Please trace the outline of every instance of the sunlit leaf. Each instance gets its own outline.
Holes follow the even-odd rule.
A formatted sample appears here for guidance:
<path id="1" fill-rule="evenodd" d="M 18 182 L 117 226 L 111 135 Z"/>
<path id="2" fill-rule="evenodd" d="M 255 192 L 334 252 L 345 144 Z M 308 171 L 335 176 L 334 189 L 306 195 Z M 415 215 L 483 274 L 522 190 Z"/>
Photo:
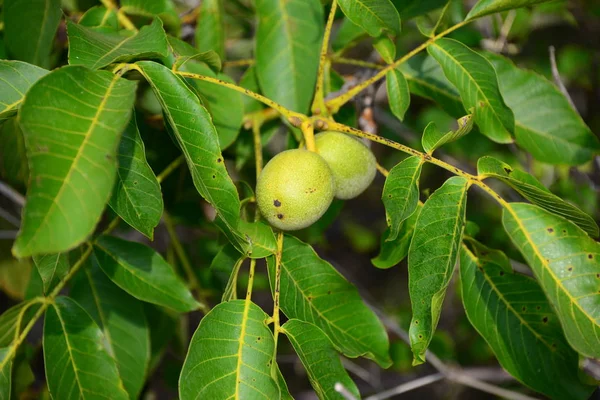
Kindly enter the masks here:
<path id="1" fill-rule="evenodd" d="M 346 16 L 355 24 L 359 26 L 367 32 L 371 37 L 378 37 L 384 34 L 398 34 L 401 30 L 401 24 L 400 17 L 397 10 L 389 0 L 339 0 L 338 2 L 340 7 Z"/>
<path id="2" fill-rule="evenodd" d="M 292 110 L 299 112 L 306 112 L 309 107 L 316 81 L 321 43 L 323 34 L 323 9 L 319 0 L 288 1 L 284 2 L 277 0 L 257 0 L 255 4 L 258 18 L 258 26 L 256 36 L 256 73 L 263 92 L 269 98 Z"/>
<path id="3" fill-rule="evenodd" d="M 195 43 L 197 48 L 202 51 L 214 50 L 221 58 L 225 58 L 225 30 L 223 19 L 224 12 L 223 7 L 223 2 L 220 0 L 203 0 L 200 6 L 195 35 Z"/>
<path id="4" fill-rule="evenodd" d="M 398 69 L 394 69 L 386 74 L 386 84 L 390 108 L 392 112 L 398 119 L 403 120 L 404 116 L 410 105 L 410 94 L 407 82 L 402 72 Z"/>
<path id="5" fill-rule="evenodd" d="M 196 189 L 217 211 L 217 218 L 235 238 L 238 245 L 243 247 L 244 240 L 237 234 L 237 227 L 239 219 L 240 201 L 237 191 L 225 167 L 219 144 L 218 136 L 210 116 L 196 95 L 190 91 L 184 82 L 167 68 L 159 64 L 149 61 L 137 62 L 140 70 L 152 86 L 154 91 L 162 106 L 165 118 L 186 159 Z"/>
<path id="6" fill-rule="evenodd" d="M 391 229 L 389 226 L 381 237 L 380 250 L 377 257 L 371 259 L 372 264 L 376 267 L 382 269 L 391 268 L 399 263 L 408 255 L 408 251 L 414 232 L 415 225 L 419 214 L 421 206 L 417 206 L 417 210 L 401 224 L 400 230 L 398 236 L 393 240 L 388 240 L 390 235 Z"/>
<path id="7" fill-rule="evenodd" d="M 109 204 L 112 209 L 126 222 L 134 228 L 152 240 L 154 228 L 159 224 L 163 211 L 163 201 L 160 186 L 153 171 L 148 164 L 145 153 L 145 148 L 138 130 L 135 115 L 131 119 L 123 134 L 117 152 L 118 167 L 117 172 L 117 177 Z"/>
<path id="8" fill-rule="evenodd" d="M 549 1 L 550 0 L 479 0 L 471 9 L 465 19 L 466 20 L 472 20 L 486 15 L 527 6 Z"/>
<path id="9" fill-rule="evenodd" d="M 465 235 L 463 240 L 470 245 L 471 251 L 478 260 L 478 264 L 493 264 L 498 267 L 502 268 L 505 272 L 512 273 L 513 269 L 509 259 L 503 251 L 491 248 L 471 237 L 467 236 L 467 228 L 465 228 Z"/>
<path id="10" fill-rule="evenodd" d="M 521 252 L 532 269 L 537 279 L 557 313 L 569 344 L 580 353 L 587 357 L 600 358 L 600 293 L 599 289 L 600 275 L 600 244 L 592 239 L 582 230 L 571 222 L 534 205 L 521 203 L 511 203 L 503 212 L 503 224 L 512 241 Z"/>
<path id="11" fill-rule="evenodd" d="M 264 258 L 276 253 L 277 247 L 275 236 L 271 227 L 267 224 L 263 222 L 255 222 L 251 223 L 242 220 L 240 223 L 240 231 L 247 236 L 251 245 L 251 251 L 249 257 L 259 259 Z"/>
<path id="12" fill-rule="evenodd" d="M 578 375 L 578 354 L 569 347 L 564 337 L 560 324 L 554 312 L 536 281 L 526 276 L 515 273 L 509 273 L 504 269 L 492 263 L 485 263 L 463 246 L 460 256 L 462 299 L 469 320 L 491 347 L 503 368 L 521 382 L 535 390 L 555 399 L 588 399 L 594 387 L 582 384 Z"/>
<path id="13" fill-rule="evenodd" d="M 67 297 L 58 297 L 46 312 L 43 337 L 44 361 L 47 381 L 49 390 L 53 398 L 62 400 L 81 399 L 93 399 L 109 395 L 111 399 L 120 400 L 129 398 L 124 389 L 114 360 L 104 347 L 105 338 L 101 331 L 84 309 L 73 300 Z"/>
<path id="14" fill-rule="evenodd" d="M 340 360 L 339 355 L 333 346 L 330 340 L 324 332 L 313 324 L 296 319 L 291 319 L 285 323 L 282 327 L 286 336 L 287 336 L 303 364 L 308 374 L 310 382 L 320 400 L 333 399 L 344 399 L 346 398 L 335 390 L 335 386 L 338 382 L 344 385 L 345 388 L 357 398 L 361 397 L 354 382 L 349 377 Z"/>
<path id="15" fill-rule="evenodd" d="M 437 326 L 447 287 L 453 274 L 461 242 L 465 220 L 467 190 L 469 186 L 468 180 L 462 177 L 452 177 L 445 182 L 443 186 L 434 192 L 425 203 L 416 222 L 415 230 L 408 254 L 409 290 L 413 313 L 409 331 L 411 346 L 414 357 L 413 364 L 417 365 L 425 362 L 425 354 Z"/>
<path id="16" fill-rule="evenodd" d="M 517 143 L 539 160 L 551 164 L 559 164 L 578 165 L 589 161 L 593 155 L 600 153 L 600 142 L 586 125 L 578 113 L 573 109 L 568 101 L 555 85 L 542 76 L 532 71 L 524 70 L 517 67 L 510 61 L 498 55 L 486 54 L 497 72 L 500 90 L 507 104 L 513 111 L 515 115 L 515 135 Z"/>
<path id="17" fill-rule="evenodd" d="M 336 348 L 347 356 L 352 358 L 362 356 L 372 359 L 382 366 L 387 367 L 391 362 L 388 354 L 389 344 L 386 332 L 378 318 L 363 302 L 355 287 L 351 284 L 332 266 L 320 258 L 310 246 L 291 236 L 285 236 L 283 246 L 283 253 L 281 261 L 281 308 L 288 318 L 294 318 L 317 325 L 330 339 Z M 275 270 L 274 256 L 267 259 L 272 288 Z"/>
<path id="18" fill-rule="evenodd" d="M 137 399 L 145 380 L 145 375 L 150 356 L 150 343 L 149 330 L 146 320 L 142 303 L 126 293 L 109 280 L 103 272 L 96 266 L 87 265 L 71 288 L 70 295 L 91 316 L 105 336 L 105 342 L 109 355 L 114 358 L 123 384 L 131 399 Z"/>
<path id="19" fill-rule="evenodd" d="M 395 41 L 391 39 L 386 35 L 382 35 L 373 41 L 373 47 L 379 54 L 384 61 L 389 64 L 393 63 L 396 57 L 396 46 Z M 394 72 L 398 72 L 396 69 Z"/>
<path id="20" fill-rule="evenodd" d="M 421 172 L 423 161 L 419 156 L 410 156 L 391 169 L 384 186 L 382 198 L 386 211 L 387 217 L 387 221 L 390 231 L 386 241 L 394 241 L 397 237 L 400 231 L 403 221 L 410 217 L 416 210 L 419 199 L 419 190 L 418 183 Z"/>
<path id="21" fill-rule="evenodd" d="M 101 236 L 94 245 L 94 260 L 112 281 L 135 298 L 144 301 L 171 308 L 180 312 L 187 312 L 197 309 L 199 304 L 195 300 L 188 289 L 175 273 L 170 265 L 157 253 L 152 249 L 142 244 L 128 241 L 110 236 Z"/>
<path id="22" fill-rule="evenodd" d="M 481 178 L 491 177 L 498 178 L 509 185 L 532 203 L 537 205 L 555 214 L 565 217 L 570 221 L 578 225 L 592 236 L 597 237 L 599 233 L 599 229 L 594 219 L 575 206 L 563 200 L 549 191 L 549 190 L 533 176 L 523 171 L 511 168 L 508 164 L 489 156 L 484 156 L 477 161 L 478 173 Z"/>
<path id="23" fill-rule="evenodd" d="M 67 254 L 63 253 L 59 254 L 52 254 L 38 255 L 33 257 L 33 260 L 43 282 L 43 293 L 48 295 L 53 288 L 66 276 L 70 268 Z"/>
<path id="24" fill-rule="evenodd" d="M 436 59 L 441 66 L 448 80 L 453 83 L 460 93 L 465 109 L 469 110 L 473 109 L 475 121 L 479 127 L 481 132 L 493 140 L 500 143 L 512 143 L 512 134 L 515 129 L 515 124 L 513 112 L 505 103 L 498 87 L 498 81 L 495 70 L 486 59 L 462 43 L 452 39 L 443 38 L 434 42 L 427 48 L 430 55 Z"/>
<path id="25" fill-rule="evenodd" d="M 13 58 L 46 68 L 50 67 L 50 57 L 55 35 L 62 15 L 60 0 L 4 0 L 3 10 L 4 32 L 4 40 L 8 54 Z"/>
<path id="26" fill-rule="evenodd" d="M 24 134 L 30 170 L 30 181 L 21 229 L 12 251 L 19 258 L 35 254 L 64 252 L 78 245 L 92 233 L 110 196 L 116 173 L 116 151 L 122 132 L 130 117 L 137 85 L 107 71 L 91 71 L 79 66 L 67 66 L 54 71 L 38 81 L 31 87 L 19 112 L 20 124 Z"/>
<path id="27" fill-rule="evenodd" d="M 108 9 L 103 6 L 94 6 L 87 10 L 78 22 L 80 26 L 81 25 L 87 27 L 99 27 L 109 29 L 116 32 L 119 29 L 117 13 L 115 9 Z"/>
<path id="28" fill-rule="evenodd" d="M 450 131 L 446 133 L 442 133 L 434 122 L 430 122 L 425 129 L 422 138 L 422 145 L 424 149 L 428 154 L 432 154 L 436 149 L 447 143 L 456 141 L 471 132 L 473 125 L 473 115 L 467 115 L 457 120 L 458 128 L 454 131 Z"/>
<path id="29" fill-rule="evenodd" d="M 167 38 L 159 19 L 155 19 L 152 24 L 142 27 L 139 31 L 129 36 L 124 36 L 118 33 L 102 32 L 68 21 L 69 49 L 69 65 L 82 65 L 94 69 L 102 68 L 114 62 L 124 62 L 142 58 L 151 58 L 166 57 L 168 52 Z"/>
<path id="30" fill-rule="evenodd" d="M 279 399 L 279 388 L 271 373 L 274 351 L 274 342 L 272 334 L 266 323 L 268 316 L 261 308 L 249 301 L 234 300 L 217 305 L 202 319 L 191 341 L 179 381 L 179 395 L 182 400 L 207 398 L 205 399 Z"/>
<path id="31" fill-rule="evenodd" d="M 0 122 L 5 119 L 15 114 L 24 99 L 25 95 L 29 89 L 35 82 L 48 73 L 45 69 L 20 61 L 0 60 Z"/>

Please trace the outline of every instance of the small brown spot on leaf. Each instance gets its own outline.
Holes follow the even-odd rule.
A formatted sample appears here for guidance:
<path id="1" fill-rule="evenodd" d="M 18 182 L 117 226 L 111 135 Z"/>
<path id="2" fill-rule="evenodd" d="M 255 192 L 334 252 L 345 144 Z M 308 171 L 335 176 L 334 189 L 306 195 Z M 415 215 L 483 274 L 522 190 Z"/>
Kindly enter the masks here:
<path id="1" fill-rule="evenodd" d="M 212 178 L 215 179 L 216 179 L 216 175 L 212 175 Z"/>
<path id="2" fill-rule="evenodd" d="M 420 323 L 418 322 L 420 321 L 416 320 L 414 321 L 415 325 L 418 325 Z"/>
<path id="3" fill-rule="evenodd" d="M 527 311 L 527 307 L 523 306 L 522 308 L 522 312 L 523 312 Z"/>
<path id="4" fill-rule="evenodd" d="M 588 259 L 593 259 L 594 258 L 593 254 L 589 253 L 591 254 L 588 254 L 587 258 L 588 256 Z"/>
<path id="5" fill-rule="evenodd" d="M 512 169 L 508 167 L 505 167 L 503 168 L 506 173 L 509 174 L 512 172 Z"/>
<path id="6" fill-rule="evenodd" d="M 544 317 L 542 320 L 543 323 L 547 323 L 548 321 L 548 317 Z"/>
<path id="7" fill-rule="evenodd" d="M 541 306 L 536 306 L 536 310 L 541 310 Z"/>
<path id="8" fill-rule="evenodd" d="M 222 158 L 218 158 L 217 161 L 217 163 L 221 163 L 223 161 Z"/>
<path id="9" fill-rule="evenodd" d="M 500 275 L 499 273 L 500 276 L 504 276 L 505 272 L 504 271 L 500 271 Z"/>
<path id="10" fill-rule="evenodd" d="M 275 199 L 273 203 L 275 207 L 279 207 L 281 206 L 281 202 L 279 200 Z"/>
<path id="11" fill-rule="evenodd" d="M 422 333 L 421 335 L 420 333 L 418 336 L 419 339 L 422 339 L 423 337 Z"/>
<path id="12" fill-rule="evenodd" d="M 328 291 L 327 294 L 330 295 L 331 293 L 331 291 Z"/>
<path id="13" fill-rule="evenodd" d="M 548 233 L 553 233 L 554 231 L 554 229 L 552 228 L 547 228 Z"/>
<path id="14" fill-rule="evenodd" d="M 570 272 L 573 271 L 573 267 L 571 266 L 570 266 L 566 269 Z"/>

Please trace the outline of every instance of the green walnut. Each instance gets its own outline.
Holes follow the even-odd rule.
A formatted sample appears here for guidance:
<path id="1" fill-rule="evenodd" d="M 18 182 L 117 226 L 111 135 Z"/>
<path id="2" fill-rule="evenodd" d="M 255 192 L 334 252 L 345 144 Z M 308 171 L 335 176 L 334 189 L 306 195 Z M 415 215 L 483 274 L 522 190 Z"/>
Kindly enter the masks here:
<path id="1" fill-rule="evenodd" d="M 302 149 L 282 151 L 267 163 L 257 180 L 256 195 L 258 207 L 261 213 L 272 226 L 282 230 L 298 230 L 309 226 L 319 219 L 326 211 L 334 198 L 335 185 L 333 176 L 329 166 L 319 154 Z"/>
<path id="2" fill-rule="evenodd" d="M 355 138 L 340 132 L 327 131 L 317 134 L 315 137 L 316 145 L 319 155 L 327 162 L 330 167 L 334 177 L 336 187 L 335 196 L 340 199 L 350 199 L 356 197 L 364 191 L 372 182 L 376 174 L 376 161 L 375 157 L 369 148 L 362 142 Z"/>

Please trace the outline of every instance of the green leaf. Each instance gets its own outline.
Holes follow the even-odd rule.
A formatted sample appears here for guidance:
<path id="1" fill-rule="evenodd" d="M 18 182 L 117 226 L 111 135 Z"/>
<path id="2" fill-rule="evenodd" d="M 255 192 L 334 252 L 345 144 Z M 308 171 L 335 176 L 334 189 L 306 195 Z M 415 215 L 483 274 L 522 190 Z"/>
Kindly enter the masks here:
<path id="1" fill-rule="evenodd" d="M 128 241 L 110 236 L 100 236 L 94 246 L 94 260 L 112 281 L 118 286 L 137 299 L 170 308 L 180 312 L 187 312 L 195 310 L 199 306 L 188 289 L 175 273 L 170 265 L 157 253 L 152 249 L 142 244 Z"/>
<path id="2" fill-rule="evenodd" d="M 425 354 L 437 326 L 446 290 L 455 268 L 458 252 L 462 239 L 463 229 L 465 222 L 466 200 L 469 183 L 466 178 L 456 176 L 447 180 L 444 185 L 434 192 L 425 203 L 416 222 L 415 232 L 408 252 L 409 290 L 413 314 L 409 331 L 411 346 L 414 355 L 413 366 L 425 362 Z"/>
<path id="3" fill-rule="evenodd" d="M 56 299 L 46 312 L 43 336 L 44 361 L 48 386 L 53 398 L 62 400 L 79 399 L 94 399 L 108 396 L 112 399 L 125 399 L 129 398 L 123 387 L 115 362 L 104 347 L 105 338 L 101 330 L 80 305 L 70 298 L 61 296 Z"/>
<path id="4" fill-rule="evenodd" d="M 181 21 L 173 3 L 172 0 L 120 0 L 120 9 L 127 14 L 148 17 L 158 16 L 169 29 L 176 33 L 179 31 L 181 25 Z"/>
<path id="5" fill-rule="evenodd" d="M 93 231 L 109 198 L 114 183 L 116 170 L 115 153 L 122 132 L 130 118 L 137 84 L 105 71 L 91 71 L 79 66 L 67 66 L 54 71 L 38 81 L 31 87 L 19 112 L 20 124 L 24 134 L 30 170 L 30 181 L 21 229 L 12 251 L 18 258 L 37 254 L 65 252 L 83 242 Z"/>
<path id="6" fill-rule="evenodd" d="M 7 360 L 8 357 L 10 357 L 9 352 L 9 348 L 0 348 L 0 364 L 3 366 L 0 370 L 0 400 L 11 400 L 11 383 L 12 365 L 13 359 Z"/>
<path id="7" fill-rule="evenodd" d="M 10 308 L 0 315 L 0 347 L 6 347 L 10 345 L 20 332 L 20 329 L 30 322 L 34 313 L 39 309 L 40 305 L 37 301 L 29 300 L 20 303 Z"/>
<path id="8" fill-rule="evenodd" d="M 135 117 L 133 115 L 122 136 L 117 152 L 118 167 L 117 172 L 117 177 L 109 204 L 112 209 L 128 224 L 152 240 L 154 229 L 160 221 L 163 211 L 163 202 L 160 185 L 146 159 L 144 144 L 139 133 Z"/>
<path id="9" fill-rule="evenodd" d="M 78 22 L 79 25 L 87 27 L 105 28 L 115 32 L 119 29 L 117 13 L 114 8 L 110 10 L 103 6 L 94 6 L 87 10 Z"/>
<path id="10" fill-rule="evenodd" d="M 581 383 L 578 374 L 578 354 L 568 346 L 557 318 L 540 287 L 535 280 L 517 273 L 507 273 L 503 268 L 491 263 L 484 263 L 463 246 L 460 255 L 460 265 L 462 297 L 467 316 L 471 323 L 491 347 L 503 368 L 525 385 L 554 399 L 587 399 L 594 388 Z"/>
<path id="11" fill-rule="evenodd" d="M 498 87 L 498 80 L 493 66 L 483 57 L 460 42 L 452 39 L 443 38 L 434 42 L 427 48 L 430 55 L 436 59 L 441 66 L 448 80 L 453 83 L 460 93 L 465 109 L 473 109 L 475 120 L 482 133 L 498 143 L 512 143 L 512 134 L 515 129 L 515 124 L 513 112 L 505 103 Z"/>
<path id="12" fill-rule="evenodd" d="M 587 357 L 600 358 L 600 293 L 598 289 L 600 279 L 600 243 L 596 242 L 577 226 L 564 218 L 555 215 L 534 205 L 521 203 L 511 203 L 503 212 L 503 224 L 513 243 L 520 250 L 557 313 L 569 344 L 580 353 Z"/>
<path id="13" fill-rule="evenodd" d="M 498 178 L 509 185 L 528 200 L 534 204 L 547 210 L 548 211 L 561 216 L 578 225 L 589 234 L 594 237 L 599 236 L 599 229 L 594 219 L 575 206 L 569 203 L 552 193 L 541 183 L 533 176 L 521 170 L 514 169 L 507 164 L 490 156 L 486 156 L 479 159 L 477 164 L 479 177 L 483 179 L 490 177 Z"/>
<path id="14" fill-rule="evenodd" d="M 390 108 L 393 114 L 402 121 L 407 110 L 408 110 L 410 103 L 410 94 L 407 82 L 402 72 L 398 69 L 394 69 L 386 74 L 386 84 Z"/>
<path id="15" fill-rule="evenodd" d="M 378 53 L 385 62 L 389 64 L 393 63 L 395 61 L 396 53 L 396 45 L 394 41 L 387 36 L 383 35 L 373 40 L 373 46 Z"/>
<path id="16" fill-rule="evenodd" d="M 479 0 L 473 7 L 465 18 L 466 21 L 475 19 L 483 16 L 517 8 L 524 7 L 549 1 L 550 0 Z"/>
<path id="17" fill-rule="evenodd" d="M 190 80 L 194 86 L 202 96 L 205 103 L 211 116 L 219 137 L 219 142 L 222 150 L 232 145 L 238 137 L 244 118 L 244 111 L 243 94 L 228 88 L 208 82 L 199 80 Z M 224 73 L 215 74 L 208 66 L 201 64 L 192 62 L 188 62 L 182 69 L 186 71 L 216 78 L 229 83 L 235 83 L 233 79 Z"/>
<path id="18" fill-rule="evenodd" d="M 340 360 L 339 355 L 333 346 L 330 340 L 324 332 L 313 324 L 296 319 L 291 319 L 282 326 L 283 331 L 290 341 L 306 370 L 311 384 L 319 399 L 346 399 L 334 389 L 337 382 L 342 383 L 347 390 L 357 398 L 361 397 L 355 384 L 348 375 Z"/>
<path id="19" fill-rule="evenodd" d="M 202 62 L 209 66 L 217 74 L 222 68 L 222 63 L 221 58 L 215 51 L 211 50 L 200 52 L 195 48 L 186 42 L 177 38 L 168 35 L 167 40 L 175 58 L 172 65 L 166 64 L 167 66 L 171 66 L 178 70 L 185 65 L 188 61 L 193 60 Z"/>
<path id="20" fill-rule="evenodd" d="M 467 227 L 465 227 L 465 235 L 463 239 L 465 242 L 470 243 L 471 251 L 479 261 L 479 264 L 483 263 L 487 264 L 490 263 L 498 267 L 502 268 L 505 272 L 512 273 L 513 269 L 509 259 L 503 251 L 490 248 L 475 239 L 471 237 L 467 236 Z"/>
<path id="21" fill-rule="evenodd" d="M 10 150 L 3 153 L 0 159 L 0 173 L 6 181 L 16 186 L 22 187 L 26 187 L 29 176 L 29 168 L 27 163 L 27 159 L 23 133 L 19 125 L 17 117 L 15 116 L 0 124 L 0 148 Z"/>
<path id="22" fill-rule="evenodd" d="M 243 399 L 279 399 L 279 387 L 271 374 L 274 351 L 274 340 L 271 332 L 265 323 L 269 316 L 259 307 L 250 301 L 234 300 L 216 306 L 202 319 L 191 341 L 179 381 L 179 393 L 181 400 L 196 399 L 224 399 L 228 398 Z"/>
<path id="23" fill-rule="evenodd" d="M 444 134 L 439 130 L 434 122 L 430 122 L 425 129 L 422 138 L 422 145 L 427 154 L 431 154 L 438 148 L 447 143 L 455 141 L 467 135 L 472 130 L 473 124 L 473 116 L 469 114 L 457 120 L 458 128 L 454 131 L 450 131 Z"/>
<path id="24" fill-rule="evenodd" d="M 222 59 L 225 58 L 225 32 L 223 18 L 224 13 L 222 0 L 205 0 L 201 3 L 199 12 L 195 34 L 195 43 L 197 48 L 202 52 L 212 50 L 216 52 Z"/>
<path id="25" fill-rule="evenodd" d="M 323 10 L 319 0 L 288 1 L 284 2 L 277 0 L 256 0 L 256 10 L 258 18 L 258 26 L 256 36 L 256 48 L 255 52 L 257 77 L 263 92 L 267 97 L 281 104 L 291 110 L 304 113 L 308 111 L 316 81 L 321 43 L 324 29 L 323 20 Z"/>
<path id="26" fill-rule="evenodd" d="M 102 32 L 69 21 L 67 26 L 69 39 L 69 65 L 82 65 L 94 69 L 102 68 L 114 62 L 126 62 L 142 58 L 151 58 L 166 57 L 169 52 L 167 38 L 160 20 L 156 18 L 151 24 L 143 27 L 137 32 L 129 36 L 124 36 L 118 33 Z"/>
<path id="27" fill-rule="evenodd" d="M 404 20 L 412 19 L 413 18 L 430 12 L 440 8 L 444 6 L 449 0 L 392 0 L 392 2 Z"/>
<path id="28" fill-rule="evenodd" d="M 3 8 L 4 30 L 4 40 L 9 57 L 47 68 L 50 66 L 50 55 L 53 45 L 55 36 L 61 17 L 60 0 L 5 0 Z"/>
<path id="29" fill-rule="evenodd" d="M 296 318 L 316 325 L 330 338 L 336 348 L 345 355 L 352 358 L 363 356 L 373 360 L 383 367 L 391 365 L 388 352 L 389 344 L 386 331 L 376 316 L 363 302 L 356 288 L 350 283 L 332 266 L 320 258 L 310 246 L 291 236 L 285 236 L 281 264 L 280 307 L 288 318 Z M 267 259 L 272 289 L 275 270 L 274 256 Z"/>
<path id="30" fill-rule="evenodd" d="M 577 112 L 573 109 L 568 101 L 555 85 L 542 76 L 532 71 L 524 70 L 517 67 L 510 61 L 500 56 L 488 54 L 487 57 L 495 68 L 497 73 L 501 92 L 507 104 L 515 112 L 515 135 L 517 143 L 539 160 L 547 163 L 555 164 L 579 165 L 588 161 L 600 151 L 600 142 L 586 125 Z"/>
<path id="31" fill-rule="evenodd" d="M 371 37 L 378 37 L 384 34 L 399 34 L 401 30 L 401 21 L 397 10 L 389 0 L 339 0 L 339 5 L 345 15 L 355 24 L 359 26 L 367 32 Z"/>
<path id="32" fill-rule="evenodd" d="M 87 265 L 71 288 L 70 295 L 92 318 L 103 333 L 106 340 L 105 344 L 109 355 L 115 359 L 118 370 L 125 389 L 131 399 L 137 399 L 144 384 L 146 372 L 150 356 L 150 344 L 149 329 L 144 313 L 143 304 L 123 291 L 108 279 L 104 273 L 96 266 Z"/>
<path id="33" fill-rule="evenodd" d="M 398 236 L 393 240 L 389 240 L 391 229 L 389 226 L 382 236 L 380 246 L 380 251 L 377 257 L 371 259 L 372 264 L 376 267 L 382 269 L 391 268 L 399 263 L 408 255 L 408 251 L 414 232 L 415 225 L 419 214 L 421 206 L 419 204 L 415 212 L 401 224 L 400 230 Z"/>
<path id="34" fill-rule="evenodd" d="M 346 16 L 342 21 L 339 28 L 336 33 L 331 43 L 332 49 L 336 52 L 338 52 L 349 47 L 354 44 L 362 38 L 367 36 L 367 33 L 359 26 L 355 24 L 349 19 Z"/>
<path id="35" fill-rule="evenodd" d="M 417 156 L 410 156 L 392 168 L 385 182 L 382 195 L 382 200 L 384 204 L 387 216 L 387 223 L 390 229 L 390 233 L 385 241 L 393 241 L 398 237 L 403 221 L 410 217 L 415 211 L 417 207 L 419 199 L 419 189 L 418 184 L 423 164 L 423 160 Z"/>
<path id="36" fill-rule="evenodd" d="M 240 201 L 236 188 L 227 172 L 221 152 L 217 133 L 210 116 L 197 97 L 177 75 L 173 74 L 168 68 L 153 62 L 143 61 L 137 63 L 140 71 L 150 83 L 163 109 L 166 120 L 171 128 L 172 132 L 186 159 L 196 190 L 217 210 L 217 220 L 232 234 L 227 237 L 235 236 L 237 245 L 243 247 L 244 241 L 237 232 L 237 227 L 239 219 Z"/>
<path id="37" fill-rule="evenodd" d="M 49 72 L 46 70 L 24 62 L 18 61 L 0 60 L 0 122 L 14 115 L 24 99 L 25 95 L 29 89 L 35 82 Z"/>
<path id="38" fill-rule="evenodd" d="M 248 257 L 258 259 L 267 257 L 276 253 L 277 247 L 275 236 L 271 227 L 267 224 L 261 221 L 255 222 L 248 222 L 241 220 L 239 228 L 242 233 L 246 235 L 251 246 L 251 251 Z"/>
<path id="39" fill-rule="evenodd" d="M 465 114 L 465 109 L 461 101 L 460 95 L 444 75 L 441 66 L 431 57 L 424 54 L 418 54 L 399 67 L 403 73 L 408 82 L 411 93 L 434 101 L 445 111 L 453 117 L 458 118 Z"/>
<path id="40" fill-rule="evenodd" d="M 53 254 L 37 255 L 33 257 L 34 264 L 38 270 L 43 283 L 43 294 L 48 295 L 53 288 L 66 276 L 70 268 L 68 257 L 64 252 L 59 254 Z"/>
<path id="41" fill-rule="evenodd" d="M 260 89 L 256 72 L 256 68 L 253 64 L 252 66 L 248 67 L 246 71 L 241 78 L 239 82 L 239 86 L 249 90 L 257 93 L 260 92 Z M 244 105 L 244 112 L 247 113 L 258 111 L 264 108 L 262 104 L 256 100 L 248 96 L 242 96 L 242 100 Z M 263 144 L 264 147 L 264 141 Z"/>

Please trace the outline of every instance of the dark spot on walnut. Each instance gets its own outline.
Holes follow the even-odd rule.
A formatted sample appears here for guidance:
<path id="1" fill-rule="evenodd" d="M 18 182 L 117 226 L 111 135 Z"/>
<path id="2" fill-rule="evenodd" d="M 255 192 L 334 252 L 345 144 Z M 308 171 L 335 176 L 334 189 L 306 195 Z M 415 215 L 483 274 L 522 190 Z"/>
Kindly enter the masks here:
<path id="1" fill-rule="evenodd" d="M 277 214 L 277 218 L 281 220 L 282 219 L 284 218 L 284 215 L 282 214 Z"/>
<path id="2" fill-rule="evenodd" d="M 275 199 L 273 203 L 275 207 L 279 207 L 281 206 L 281 202 L 279 200 Z"/>

